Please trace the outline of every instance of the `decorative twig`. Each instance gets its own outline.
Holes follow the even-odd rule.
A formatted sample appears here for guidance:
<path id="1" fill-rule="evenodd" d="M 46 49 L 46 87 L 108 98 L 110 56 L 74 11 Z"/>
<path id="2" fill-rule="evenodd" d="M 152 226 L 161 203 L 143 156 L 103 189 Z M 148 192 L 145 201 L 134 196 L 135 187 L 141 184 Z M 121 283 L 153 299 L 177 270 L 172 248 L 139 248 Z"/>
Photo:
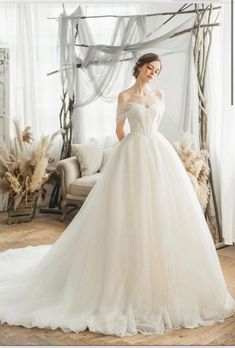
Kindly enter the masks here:
<path id="1" fill-rule="evenodd" d="M 185 4 L 174 14 L 171 14 L 173 15 L 169 17 L 163 24 L 164 25 L 174 18 L 175 16 L 182 12 L 186 13 L 185 12 L 185 10 L 193 5 L 191 4 L 187 5 L 187 3 Z"/>
<path id="2" fill-rule="evenodd" d="M 199 9 L 199 5 L 195 3 L 196 18 L 198 26 L 193 32 L 195 36 L 194 56 L 194 60 L 197 72 L 198 95 L 199 99 L 199 107 L 200 143 L 200 148 L 209 151 L 208 138 L 208 124 L 207 103 L 206 99 L 204 95 L 205 91 L 205 81 L 207 74 L 208 61 L 212 42 L 212 32 L 213 28 L 217 23 L 211 23 L 212 8 L 213 10 L 211 3 L 209 8 L 205 8 L 203 3 L 202 5 L 202 9 Z M 212 169 L 211 164 L 208 157 L 208 165 L 210 169 L 210 172 L 208 184 L 210 187 L 211 197 L 211 201 L 209 198 L 205 214 L 207 221 L 214 239 L 216 242 L 216 234 L 218 237 L 220 243 L 222 240 L 222 231 L 218 213 L 218 208 L 216 200 L 215 191 L 212 174 Z M 207 25 L 201 25 L 202 18 L 206 13 L 208 13 L 207 20 Z M 215 220 L 216 224 L 214 223 L 213 216 L 215 211 Z M 214 22 L 216 22 L 218 18 L 218 14 L 217 16 Z M 201 39 L 202 41 L 202 46 L 201 43 Z M 199 11 L 201 10 L 205 12 Z"/>
<path id="3" fill-rule="evenodd" d="M 67 106 L 66 103 L 67 97 L 67 93 L 68 92 L 64 91 L 62 92 L 63 96 L 61 99 L 62 103 L 62 106 L 59 114 L 60 122 L 60 126 L 64 131 L 62 134 L 62 138 L 63 142 L 62 146 L 60 159 L 63 159 L 71 156 L 71 150 L 72 130 L 72 119 L 74 100 L 74 95 L 72 100 L 69 97 L 68 104 Z"/>
<path id="4" fill-rule="evenodd" d="M 80 19 L 99 18 L 111 18 L 109 17 L 116 18 L 125 18 L 134 17 L 147 16 L 145 17 L 158 16 L 171 15 L 184 14 L 195 13 L 195 10 L 187 10 L 189 11 L 179 12 L 170 12 L 154 13 L 150 14 L 134 15 L 106 15 L 88 16 L 76 16 L 74 17 L 70 16 L 66 16 L 68 20 L 75 19 Z M 48 17 L 47 19 L 51 20 L 54 19 L 58 20 L 60 18 L 56 17 Z M 219 9 L 221 9 L 221 6 L 217 6 L 213 8 L 214 10 Z M 204 9 L 199 9 L 198 12 L 204 11 Z"/>
<path id="5" fill-rule="evenodd" d="M 178 36 L 185 33 L 192 31 L 201 27 L 201 28 L 204 27 L 210 27 L 219 26 L 222 24 L 218 23 L 213 23 L 215 24 L 206 24 L 196 25 L 192 27 L 179 32 L 172 35 L 170 38 L 172 38 L 176 36 Z"/>
<path id="6" fill-rule="evenodd" d="M 187 29 L 186 29 L 180 32 L 174 34 L 169 38 L 172 38 L 179 35 L 186 33 L 190 31 L 192 31 L 197 28 L 199 27 L 197 25 L 191 28 Z M 93 47 L 95 46 L 93 45 L 79 44 L 75 44 L 75 46 L 84 47 L 88 47 L 86 48 Z M 215 23 L 213 24 L 209 24 L 201 25 L 201 27 L 203 27 L 210 26 L 208 27 L 214 26 L 218 26 L 221 24 L 219 23 Z M 47 77 L 48 76 L 52 75 L 61 71 L 62 70 L 54 70 L 54 71 L 47 73 Z M 119 60 L 119 62 L 127 61 L 132 60 L 133 60 L 133 56 L 132 58 L 128 58 Z M 81 66 L 81 64 L 79 63 L 75 65 L 77 66 L 75 67 L 80 68 Z M 63 70 L 71 69 L 70 68 L 70 67 L 64 67 Z M 95 62 L 93 63 L 89 63 L 92 64 L 98 64 Z M 125 49 L 124 50 L 125 52 Z"/>

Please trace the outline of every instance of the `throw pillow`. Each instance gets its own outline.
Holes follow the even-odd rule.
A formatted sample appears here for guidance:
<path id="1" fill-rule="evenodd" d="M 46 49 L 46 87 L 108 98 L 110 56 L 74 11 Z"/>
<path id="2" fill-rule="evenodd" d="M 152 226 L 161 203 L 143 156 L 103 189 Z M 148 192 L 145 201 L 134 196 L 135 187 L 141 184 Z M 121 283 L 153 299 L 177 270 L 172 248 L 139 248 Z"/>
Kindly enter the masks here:
<path id="1" fill-rule="evenodd" d="M 81 172 L 81 176 L 91 175 L 97 173 L 100 168 L 102 161 L 103 150 L 102 149 L 100 145 L 97 141 L 92 141 L 92 142 L 85 144 L 73 144 L 72 147 L 72 151 L 73 155 L 75 155 L 80 165 Z"/>

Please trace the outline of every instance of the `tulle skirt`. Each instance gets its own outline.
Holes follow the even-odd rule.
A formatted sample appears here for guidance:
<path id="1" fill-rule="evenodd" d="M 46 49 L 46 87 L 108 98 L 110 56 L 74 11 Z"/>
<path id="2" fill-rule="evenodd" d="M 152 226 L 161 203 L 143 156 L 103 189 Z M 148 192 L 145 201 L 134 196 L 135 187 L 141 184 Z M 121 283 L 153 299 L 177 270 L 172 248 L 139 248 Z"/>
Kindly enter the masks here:
<path id="1" fill-rule="evenodd" d="M 8 250 L 0 254 L 0 321 L 13 325 L 54 329 L 59 328 L 65 331 L 80 332 L 86 330 L 119 336 L 135 335 L 139 332 L 146 334 L 162 334 L 168 330 L 184 327 L 189 328 L 221 322 L 235 312 L 235 302 L 228 291 L 212 238 L 194 189 L 180 159 L 174 149 L 164 136 L 158 132 L 151 138 L 131 131 L 120 143 L 116 145 L 100 179 L 89 194 L 81 209 L 63 233 L 54 244 Z"/>

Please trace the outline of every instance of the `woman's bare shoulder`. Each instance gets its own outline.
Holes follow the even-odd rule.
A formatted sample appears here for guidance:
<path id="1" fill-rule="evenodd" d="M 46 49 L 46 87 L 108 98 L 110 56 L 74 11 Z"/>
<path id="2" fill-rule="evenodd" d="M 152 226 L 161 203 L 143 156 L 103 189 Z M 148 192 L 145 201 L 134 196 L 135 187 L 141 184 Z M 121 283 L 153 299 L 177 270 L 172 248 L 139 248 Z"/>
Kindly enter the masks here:
<path id="1" fill-rule="evenodd" d="M 124 102 L 129 100 L 130 96 L 130 89 L 126 89 L 126 90 L 121 91 L 118 96 L 118 101 L 121 101 L 119 102 L 123 101 Z"/>
<path id="2" fill-rule="evenodd" d="M 155 92 L 156 96 L 157 96 L 161 99 L 163 100 L 165 98 L 165 94 L 163 90 L 159 88 L 155 90 Z"/>

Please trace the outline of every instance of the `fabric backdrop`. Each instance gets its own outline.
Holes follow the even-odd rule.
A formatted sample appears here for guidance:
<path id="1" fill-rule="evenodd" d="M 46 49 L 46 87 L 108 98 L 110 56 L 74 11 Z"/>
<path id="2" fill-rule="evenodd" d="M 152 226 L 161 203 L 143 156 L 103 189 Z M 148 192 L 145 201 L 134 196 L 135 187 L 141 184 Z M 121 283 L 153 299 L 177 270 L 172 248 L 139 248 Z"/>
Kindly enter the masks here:
<path id="1" fill-rule="evenodd" d="M 169 100 L 173 100 L 169 86 L 173 85 L 173 93 L 176 103 L 173 107 L 178 106 L 177 111 L 164 115 L 164 123 L 161 127 L 161 131 L 173 139 L 178 140 L 184 131 L 189 131 L 193 134 L 193 138 L 197 148 L 199 148 L 198 139 L 198 101 L 195 68 L 193 61 L 193 37 L 191 32 L 172 38 L 175 33 L 194 26 L 195 15 L 185 15 L 178 24 L 163 25 L 165 18 L 161 16 L 148 17 L 143 15 L 137 16 L 111 18 L 79 19 L 85 14 L 80 6 L 76 11 L 68 16 L 64 11 L 61 15 L 59 28 L 62 81 L 71 98 L 75 92 L 75 115 L 74 120 L 75 126 L 80 132 L 74 132 L 74 142 L 86 142 L 90 139 L 86 136 L 91 134 L 91 123 L 97 137 L 99 136 L 97 128 L 101 130 L 100 137 L 104 136 L 102 127 L 99 126 L 107 123 L 109 117 L 112 121 L 109 126 L 115 129 L 113 116 L 115 112 L 118 93 L 134 82 L 131 72 L 136 59 L 141 55 L 150 51 L 155 52 L 161 56 L 163 63 L 163 69 L 157 81 L 166 89 Z M 91 122 L 92 108 L 84 108 L 88 105 L 93 104 L 93 110 L 100 110 L 95 105 L 96 100 L 101 100 L 107 104 L 112 104 L 112 108 L 107 106 L 108 113 L 104 119 L 101 114 L 93 113 L 96 117 L 96 122 Z M 96 27 L 102 20 L 102 31 L 97 35 Z M 78 32 L 76 44 L 73 40 L 76 30 L 78 26 Z M 183 101 L 179 104 L 179 95 L 175 97 L 178 91 L 183 92 L 180 99 Z M 97 10 L 85 15 L 96 15 L 101 12 Z M 167 74 L 171 71 L 174 77 L 172 82 Z M 103 25 L 108 21 L 110 31 Z M 77 45 L 85 44 L 90 47 L 78 47 Z M 178 61 L 181 69 L 175 69 Z M 77 64 L 81 64 L 81 68 L 77 69 Z M 103 44 L 105 38 L 107 44 Z M 181 85 L 180 89 L 175 86 Z"/>

